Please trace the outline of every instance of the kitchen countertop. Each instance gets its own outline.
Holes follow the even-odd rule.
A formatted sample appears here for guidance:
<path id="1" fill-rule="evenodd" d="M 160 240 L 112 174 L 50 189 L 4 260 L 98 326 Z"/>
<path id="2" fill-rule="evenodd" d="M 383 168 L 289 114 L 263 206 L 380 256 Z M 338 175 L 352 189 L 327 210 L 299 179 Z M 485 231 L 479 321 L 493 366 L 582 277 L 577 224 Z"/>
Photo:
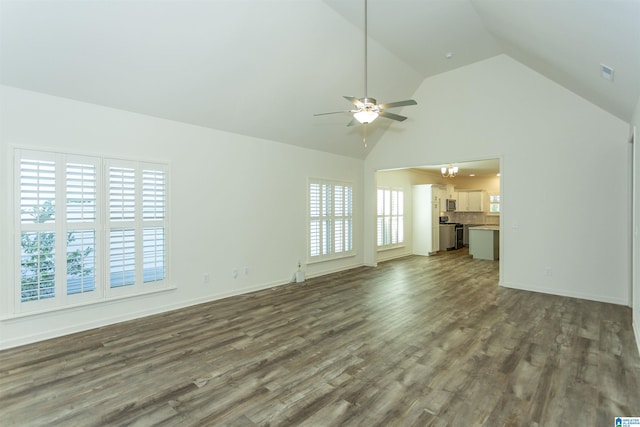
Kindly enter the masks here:
<path id="1" fill-rule="evenodd" d="M 483 225 L 481 226 L 477 226 L 469 227 L 469 230 L 482 230 L 499 231 L 500 229 L 501 228 L 497 225 Z"/>

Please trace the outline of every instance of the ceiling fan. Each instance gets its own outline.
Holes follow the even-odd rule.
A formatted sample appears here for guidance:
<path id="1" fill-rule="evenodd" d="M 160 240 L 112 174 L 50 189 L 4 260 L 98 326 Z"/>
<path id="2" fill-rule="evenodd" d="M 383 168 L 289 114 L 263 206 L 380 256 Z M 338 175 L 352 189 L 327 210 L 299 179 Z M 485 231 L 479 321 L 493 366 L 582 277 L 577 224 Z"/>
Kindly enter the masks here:
<path id="1" fill-rule="evenodd" d="M 364 125 L 372 123 L 376 118 L 381 117 L 398 121 L 404 121 L 408 117 L 385 111 L 387 109 L 408 106 L 418 104 L 415 100 L 408 100 L 379 104 L 375 98 L 368 97 L 367 92 L 367 0 L 364 0 L 364 98 L 358 98 L 351 96 L 342 96 L 347 100 L 353 104 L 356 108 L 349 110 L 313 114 L 316 116 L 347 113 L 352 114 L 353 118 L 346 126 L 353 126 L 359 123 Z"/>

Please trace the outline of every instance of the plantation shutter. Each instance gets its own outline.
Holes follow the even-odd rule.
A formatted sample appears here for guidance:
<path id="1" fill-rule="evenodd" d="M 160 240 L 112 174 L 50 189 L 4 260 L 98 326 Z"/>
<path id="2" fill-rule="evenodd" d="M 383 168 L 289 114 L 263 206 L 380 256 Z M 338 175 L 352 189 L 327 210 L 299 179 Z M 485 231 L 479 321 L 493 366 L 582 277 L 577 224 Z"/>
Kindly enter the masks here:
<path id="1" fill-rule="evenodd" d="M 388 243 L 393 244 L 398 243 L 398 199 L 398 192 L 394 190 L 389 193 L 391 193 L 390 214 L 390 239 Z"/>
<path id="2" fill-rule="evenodd" d="M 310 233 L 309 241 L 310 255 L 312 257 L 321 255 L 321 249 L 322 243 L 320 221 L 321 191 L 321 184 L 317 183 L 310 183 L 309 188 L 309 197 Z"/>
<path id="3" fill-rule="evenodd" d="M 353 188 L 350 186 L 345 186 L 344 199 L 344 219 L 343 217 L 345 233 L 344 234 L 344 251 L 349 252 L 353 250 Z"/>
<path id="4" fill-rule="evenodd" d="M 14 165 L 15 175 L 15 264 L 14 277 L 16 278 L 14 312 L 29 312 L 79 304 L 91 300 L 142 293 L 169 287 L 167 262 L 168 165 L 59 153 L 15 149 Z"/>
<path id="5" fill-rule="evenodd" d="M 377 246 L 384 246 L 384 190 L 380 188 L 377 191 Z"/>
<path id="6" fill-rule="evenodd" d="M 158 281 L 165 279 L 165 241 L 164 224 L 166 204 L 166 185 L 165 172 L 161 170 L 143 169 L 142 174 L 142 199 L 143 221 L 143 280 L 145 283 Z"/>
<path id="7" fill-rule="evenodd" d="M 340 253 L 344 251 L 344 233 L 345 229 L 344 214 L 344 187 L 340 185 L 336 185 L 334 188 L 334 201 L 335 199 L 334 208 L 334 253 Z"/>
<path id="8" fill-rule="evenodd" d="M 97 211 L 98 189 L 98 173 L 99 163 L 96 161 L 92 163 L 86 162 L 87 158 L 66 162 L 65 178 L 66 194 L 66 212 L 67 242 L 66 249 L 67 295 L 84 294 L 96 291 L 98 273 L 97 264 L 97 239 L 98 215 Z"/>
<path id="9" fill-rule="evenodd" d="M 331 244 L 332 222 L 332 186 L 327 184 L 322 184 L 321 189 L 322 187 L 321 196 L 322 197 L 321 204 L 321 237 L 322 241 L 321 250 L 322 250 L 321 255 L 327 255 L 331 253 L 332 243 Z"/>
<path id="10" fill-rule="evenodd" d="M 136 281 L 136 232 L 135 228 L 136 210 L 136 172 L 135 167 L 117 166 L 109 166 L 108 171 L 109 203 L 109 282 L 111 288 L 134 285 Z"/>
<path id="11" fill-rule="evenodd" d="M 309 257 L 328 257 L 343 254 L 352 250 L 352 186 L 335 183 L 316 181 L 310 181 L 309 186 Z"/>
<path id="12" fill-rule="evenodd" d="M 56 297 L 56 257 L 57 253 L 56 242 L 56 164 L 54 156 L 36 155 L 25 152 L 23 158 L 19 158 L 19 196 L 20 218 L 20 302 L 29 302 L 52 298 Z"/>
<path id="13" fill-rule="evenodd" d="M 402 190 L 383 188 L 378 188 L 377 193 L 377 246 L 397 245 L 404 241 L 404 196 Z"/>
<path id="14" fill-rule="evenodd" d="M 397 195 L 396 216 L 397 231 L 396 236 L 397 234 L 396 244 L 404 243 L 404 193 L 401 189 L 396 191 Z"/>

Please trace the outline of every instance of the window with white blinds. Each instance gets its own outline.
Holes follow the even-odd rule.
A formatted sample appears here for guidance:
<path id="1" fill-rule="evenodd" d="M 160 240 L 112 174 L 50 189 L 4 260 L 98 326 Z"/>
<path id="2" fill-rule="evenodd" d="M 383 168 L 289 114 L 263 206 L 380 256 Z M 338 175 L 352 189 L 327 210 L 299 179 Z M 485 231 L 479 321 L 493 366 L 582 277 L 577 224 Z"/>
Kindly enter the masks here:
<path id="1" fill-rule="evenodd" d="M 143 281 L 146 283 L 163 280 L 165 277 L 165 231 L 164 224 L 166 208 L 166 180 L 165 171 L 161 170 L 147 169 L 143 169 L 142 174 L 142 211 L 143 233 L 142 241 L 143 271 Z"/>
<path id="2" fill-rule="evenodd" d="M 98 223 L 98 179 L 99 163 L 98 159 L 94 159 L 90 162 L 71 159 L 67 159 L 65 166 L 66 218 L 67 237 L 66 242 L 66 272 L 67 294 L 84 294 L 96 291 L 96 250 Z"/>
<path id="3" fill-rule="evenodd" d="M 353 187 L 349 184 L 315 180 L 309 180 L 309 260 L 316 260 L 350 255 L 353 249 Z"/>
<path id="4" fill-rule="evenodd" d="M 127 289 L 163 282 L 166 277 L 166 196 L 167 192 L 166 179 L 166 168 L 160 165 L 142 163 L 108 160 L 106 164 L 108 180 L 109 198 L 109 286 L 112 293 L 130 292 Z"/>
<path id="5" fill-rule="evenodd" d="M 58 231 L 56 227 L 56 165 L 55 156 L 48 155 L 44 156 L 36 156 L 26 159 L 20 159 L 17 169 L 19 176 L 19 214 L 20 258 L 19 262 L 20 274 L 20 289 L 19 293 L 21 302 L 40 301 L 55 298 L 58 293 L 56 275 L 56 259 L 57 253 L 56 235 Z"/>
<path id="6" fill-rule="evenodd" d="M 377 247 L 392 247 L 400 245 L 404 242 L 404 197 L 403 190 L 380 187 L 377 191 Z"/>
<path id="7" fill-rule="evenodd" d="M 17 216 L 16 221 L 16 274 L 18 283 L 16 311 L 28 311 L 59 307 L 126 294 L 143 292 L 168 286 L 166 269 L 167 263 L 167 166 L 162 164 L 131 162 L 96 157 L 16 149 L 15 154 Z"/>

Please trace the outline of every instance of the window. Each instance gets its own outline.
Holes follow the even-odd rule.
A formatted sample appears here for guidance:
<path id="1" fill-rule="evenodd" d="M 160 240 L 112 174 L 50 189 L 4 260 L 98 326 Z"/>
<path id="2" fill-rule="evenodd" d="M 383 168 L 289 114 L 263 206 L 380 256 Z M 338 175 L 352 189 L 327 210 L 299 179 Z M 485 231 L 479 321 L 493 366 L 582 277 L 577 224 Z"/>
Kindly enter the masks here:
<path id="1" fill-rule="evenodd" d="M 404 242 L 404 198 L 402 190 L 386 188 L 378 188 L 377 195 L 377 247 L 392 247 L 400 245 Z"/>
<path id="2" fill-rule="evenodd" d="M 312 180 L 309 184 L 309 258 L 315 260 L 348 256 L 353 249 L 353 222 L 352 207 L 353 189 L 349 184 Z"/>
<path id="3" fill-rule="evenodd" d="M 492 194 L 494 195 L 490 195 L 489 199 L 490 203 L 489 208 L 489 213 L 500 213 L 500 195 L 498 194 Z"/>
<path id="4" fill-rule="evenodd" d="M 17 268 L 19 280 L 18 311 L 28 311 L 66 306 L 92 300 L 97 300 L 126 293 L 137 293 L 166 286 L 166 165 L 105 159 L 96 157 L 22 150 L 16 150 L 17 210 Z M 129 287 L 126 292 L 118 291 L 122 287 Z"/>

